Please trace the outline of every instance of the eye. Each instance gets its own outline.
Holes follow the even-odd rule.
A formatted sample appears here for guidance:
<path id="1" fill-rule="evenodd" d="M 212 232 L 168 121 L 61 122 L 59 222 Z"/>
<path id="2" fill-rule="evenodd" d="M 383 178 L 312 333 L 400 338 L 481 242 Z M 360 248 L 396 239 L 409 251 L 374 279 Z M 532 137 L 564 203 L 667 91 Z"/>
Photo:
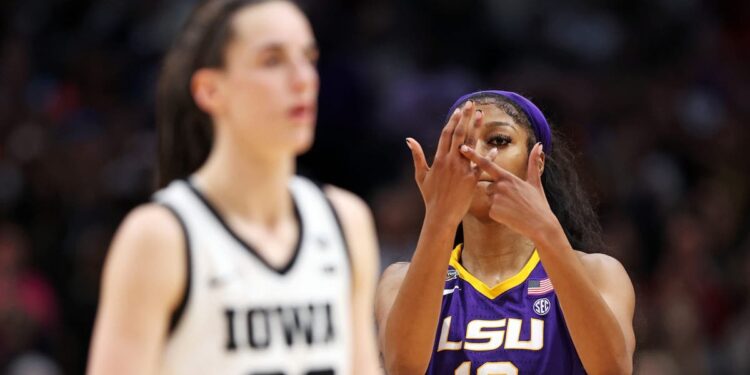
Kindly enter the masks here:
<path id="1" fill-rule="evenodd" d="M 280 65 L 283 61 L 283 57 L 281 53 L 275 52 L 265 55 L 261 60 L 261 62 L 264 67 L 274 67 Z"/>
<path id="2" fill-rule="evenodd" d="M 512 138 L 506 135 L 502 134 L 490 137 L 487 143 L 487 144 L 495 146 L 504 146 L 508 144 L 512 143 Z"/>
<path id="3" fill-rule="evenodd" d="M 310 62 L 314 65 L 318 63 L 320 53 L 318 49 L 311 49 L 306 52 L 306 56 Z"/>

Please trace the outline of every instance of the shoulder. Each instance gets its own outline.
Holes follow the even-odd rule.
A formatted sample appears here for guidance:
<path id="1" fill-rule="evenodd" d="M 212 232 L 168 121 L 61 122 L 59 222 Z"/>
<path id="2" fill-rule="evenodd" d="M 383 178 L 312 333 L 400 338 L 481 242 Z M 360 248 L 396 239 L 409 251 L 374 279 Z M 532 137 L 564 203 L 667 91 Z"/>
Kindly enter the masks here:
<path id="1" fill-rule="evenodd" d="M 585 253 L 577 250 L 578 257 L 591 279 L 603 293 L 617 291 L 617 294 L 623 294 L 627 296 L 634 296 L 634 288 L 626 270 L 622 264 L 615 257 L 600 253 Z"/>
<path id="2" fill-rule="evenodd" d="M 390 283 L 400 283 L 404 278 L 410 266 L 410 262 L 397 262 L 388 266 L 383 272 L 381 279 L 381 283 L 385 282 Z"/>
<path id="3" fill-rule="evenodd" d="M 118 229 L 114 241 L 113 245 L 139 245 L 137 246 L 127 246 L 131 252 L 148 252 L 153 255 L 149 249 L 156 247 L 167 249 L 173 249 L 185 244 L 185 235 L 183 225 L 176 213 L 166 206 L 154 203 L 150 203 L 136 207 L 127 215 Z"/>
<path id="4" fill-rule="evenodd" d="M 369 207 L 362 198 L 347 190 L 331 185 L 324 185 L 322 188 L 325 194 L 343 220 L 345 218 L 356 220 L 365 220 L 372 221 L 372 215 Z"/>
<path id="5" fill-rule="evenodd" d="M 356 285 L 371 288 L 374 284 L 379 266 L 379 256 L 377 240 L 375 232 L 374 222 L 371 211 L 365 201 L 353 193 L 331 185 L 327 185 L 322 188 L 340 222 L 349 250 L 354 270 L 354 277 Z"/>
<path id="6" fill-rule="evenodd" d="M 389 300 L 396 295 L 402 284 L 411 264 L 407 262 L 397 262 L 388 266 L 383 272 L 380 278 L 377 289 L 377 298 L 379 302 L 381 302 Z"/>
<path id="7" fill-rule="evenodd" d="M 580 251 L 575 251 L 579 259 L 591 276 L 600 276 L 604 277 L 610 273 L 614 273 L 618 274 L 622 273 L 627 274 L 623 265 L 614 257 L 601 253 L 587 253 Z"/>
<path id="8" fill-rule="evenodd" d="M 106 260 L 104 272 L 105 286 L 111 289 L 136 291 L 140 290 L 160 293 L 171 300 L 185 287 L 184 276 L 187 271 L 184 265 L 186 261 L 186 234 L 178 217 L 167 206 L 151 203 L 137 207 L 126 216 L 116 233 Z"/>
<path id="9" fill-rule="evenodd" d="M 627 346 L 631 357 L 635 346 L 635 338 L 633 328 L 633 321 L 636 299 L 634 287 L 624 267 L 618 260 L 611 256 L 599 253 L 589 254 L 578 252 L 579 259 L 586 270 L 590 280 L 598 291 L 618 321 L 625 337 Z"/>
<path id="10" fill-rule="evenodd" d="M 353 193 L 343 189 L 329 185 L 325 185 L 323 190 L 333 209 L 338 218 L 351 252 L 356 257 L 358 253 L 364 252 L 369 253 L 373 253 L 377 252 L 377 244 L 375 234 L 374 222 L 371 211 L 365 201 Z"/>
<path id="11" fill-rule="evenodd" d="M 157 203 L 147 203 L 138 206 L 129 212 L 123 221 L 118 231 L 129 233 L 139 233 L 146 237 L 152 236 L 161 237 L 170 237 L 169 235 L 180 234 L 182 230 L 179 218 L 176 215 L 168 206 Z"/>
<path id="12" fill-rule="evenodd" d="M 389 313 L 410 266 L 409 262 L 398 262 L 390 265 L 385 269 L 380 278 L 377 288 L 375 306 L 375 314 L 377 323 L 382 325 Z"/>

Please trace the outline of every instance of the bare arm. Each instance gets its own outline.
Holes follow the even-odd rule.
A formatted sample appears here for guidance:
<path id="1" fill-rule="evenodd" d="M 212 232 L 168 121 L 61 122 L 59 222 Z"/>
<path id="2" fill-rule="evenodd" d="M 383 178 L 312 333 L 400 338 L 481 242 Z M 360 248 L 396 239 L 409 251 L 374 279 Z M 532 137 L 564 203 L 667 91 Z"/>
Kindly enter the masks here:
<path id="1" fill-rule="evenodd" d="M 382 374 L 377 355 L 374 318 L 373 318 L 375 286 L 379 264 L 379 254 L 372 216 L 368 207 L 360 198 L 347 191 L 330 186 L 326 188 L 326 193 L 341 219 L 344 232 L 350 251 L 353 269 L 353 293 L 352 297 L 353 329 L 355 342 L 353 363 L 356 367 L 356 374 Z"/>
<path id="2" fill-rule="evenodd" d="M 399 262 L 390 265 L 385 269 L 379 281 L 376 293 L 375 316 L 378 328 L 378 339 L 380 353 L 384 352 L 383 345 L 385 341 L 385 326 L 387 318 L 392 308 L 393 304 L 409 268 L 409 263 L 405 262 Z"/>
<path id="3" fill-rule="evenodd" d="M 532 239 L 537 245 L 541 260 L 553 284 L 562 308 L 566 323 L 577 352 L 588 374 L 632 374 L 632 360 L 635 344 L 632 322 L 635 302 L 633 287 L 625 270 L 616 259 L 600 254 L 588 254 L 580 256 L 572 249 L 561 228 L 557 231 Z"/>
<path id="4" fill-rule="evenodd" d="M 170 317 L 184 293 L 186 276 L 185 241 L 178 221 L 166 208 L 156 205 L 145 205 L 131 212 L 118 230 L 111 246 L 104 268 L 100 300 L 91 346 L 88 367 L 88 375 L 153 374 L 157 371 L 161 351 L 167 335 Z"/>
<path id="5" fill-rule="evenodd" d="M 432 167 L 428 167 L 422 149 L 416 141 L 409 139 L 407 143 L 413 154 L 415 166 L 415 178 L 425 201 L 426 212 L 421 233 L 410 265 L 402 278 L 393 266 L 383 275 L 378 296 L 379 335 L 386 368 L 391 375 L 424 373 L 428 367 L 440 313 L 445 276 L 456 231 L 459 223 L 468 210 L 480 174 L 459 152 L 459 147 L 465 143 L 473 144 L 472 135 L 481 125 L 481 112 L 476 112 L 472 102 L 468 102 L 461 110 L 454 113 L 441 134 L 437 152 Z"/>
<path id="6" fill-rule="evenodd" d="M 553 284 L 561 305 L 567 326 L 578 354 L 587 372 L 591 374 L 632 374 L 632 360 L 635 343 L 632 324 L 634 305 L 634 294 L 632 285 L 624 269 L 615 259 L 598 254 L 579 256 L 572 248 L 559 222 L 552 212 L 546 199 L 541 182 L 543 159 L 541 144 L 537 144 L 530 152 L 526 180 L 522 180 L 471 150 L 467 150 L 464 154 L 493 177 L 494 181 L 487 192 L 493 196 L 490 217 L 531 239 L 536 245 L 542 262 Z"/>
<path id="7" fill-rule="evenodd" d="M 431 355 L 442 303 L 442 290 L 445 283 L 445 276 L 457 225 L 455 227 L 438 223 L 433 220 L 426 219 L 410 265 L 403 270 L 404 275 L 399 275 L 392 265 L 384 274 L 381 282 L 377 310 L 380 314 L 379 331 L 386 368 L 391 375 L 425 373 Z"/>

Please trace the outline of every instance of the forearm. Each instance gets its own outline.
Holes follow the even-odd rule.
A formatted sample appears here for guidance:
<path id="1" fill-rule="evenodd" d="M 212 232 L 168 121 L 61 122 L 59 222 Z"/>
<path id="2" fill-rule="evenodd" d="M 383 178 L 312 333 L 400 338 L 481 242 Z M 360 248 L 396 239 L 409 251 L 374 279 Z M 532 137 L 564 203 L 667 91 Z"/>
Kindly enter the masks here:
<path id="1" fill-rule="evenodd" d="M 385 341 L 383 346 L 386 368 L 390 375 L 424 373 L 430 360 L 442 302 L 442 291 L 445 281 L 445 276 L 457 225 L 449 225 L 437 218 L 426 217 L 412 261 L 387 318 L 385 330 Z"/>
<path id="2" fill-rule="evenodd" d="M 614 314 L 592 281 L 587 275 L 587 271 L 568 241 L 561 227 L 557 224 L 551 226 L 533 239 L 537 247 L 542 262 L 551 280 L 563 311 L 566 323 L 577 352 L 588 373 L 595 374 L 632 373 L 632 358 L 629 352 L 625 336 Z"/>

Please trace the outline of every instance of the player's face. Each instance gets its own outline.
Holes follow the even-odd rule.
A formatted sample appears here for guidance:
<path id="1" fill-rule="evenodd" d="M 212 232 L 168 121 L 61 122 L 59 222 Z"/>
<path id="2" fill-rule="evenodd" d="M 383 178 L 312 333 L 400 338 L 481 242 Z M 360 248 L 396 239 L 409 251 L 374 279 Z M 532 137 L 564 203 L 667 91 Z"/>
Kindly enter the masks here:
<path id="1" fill-rule="evenodd" d="M 313 142 L 319 84 L 318 73 L 316 67 L 318 52 L 310 24 L 305 16 L 297 7 L 286 1 L 274 1 L 247 7 L 239 11 L 233 18 L 233 37 L 226 48 L 225 67 L 221 73 L 220 83 L 217 87 L 222 91 L 219 114 L 230 129 L 231 136 L 238 137 L 250 147 L 260 150 L 276 150 L 298 154 L 308 150 Z"/>
<path id="2" fill-rule="evenodd" d="M 501 109 L 493 104 L 480 104 L 476 107 L 483 112 L 483 123 L 478 135 L 476 148 L 480 154 L 485 155 L 493 148 L 497 148 L 497 154 L 494 160 L 496 164 L 520 178 L 525 180 L 526 176 L 529 148 L 528 150 L 529 131 Z M 479 218 L 490 220 L 488 215 L 490 206 L 490 202 L 485 189 L 492 179 L 484 172 L 480 178 L 469 212 L 470 214 Z"/>

